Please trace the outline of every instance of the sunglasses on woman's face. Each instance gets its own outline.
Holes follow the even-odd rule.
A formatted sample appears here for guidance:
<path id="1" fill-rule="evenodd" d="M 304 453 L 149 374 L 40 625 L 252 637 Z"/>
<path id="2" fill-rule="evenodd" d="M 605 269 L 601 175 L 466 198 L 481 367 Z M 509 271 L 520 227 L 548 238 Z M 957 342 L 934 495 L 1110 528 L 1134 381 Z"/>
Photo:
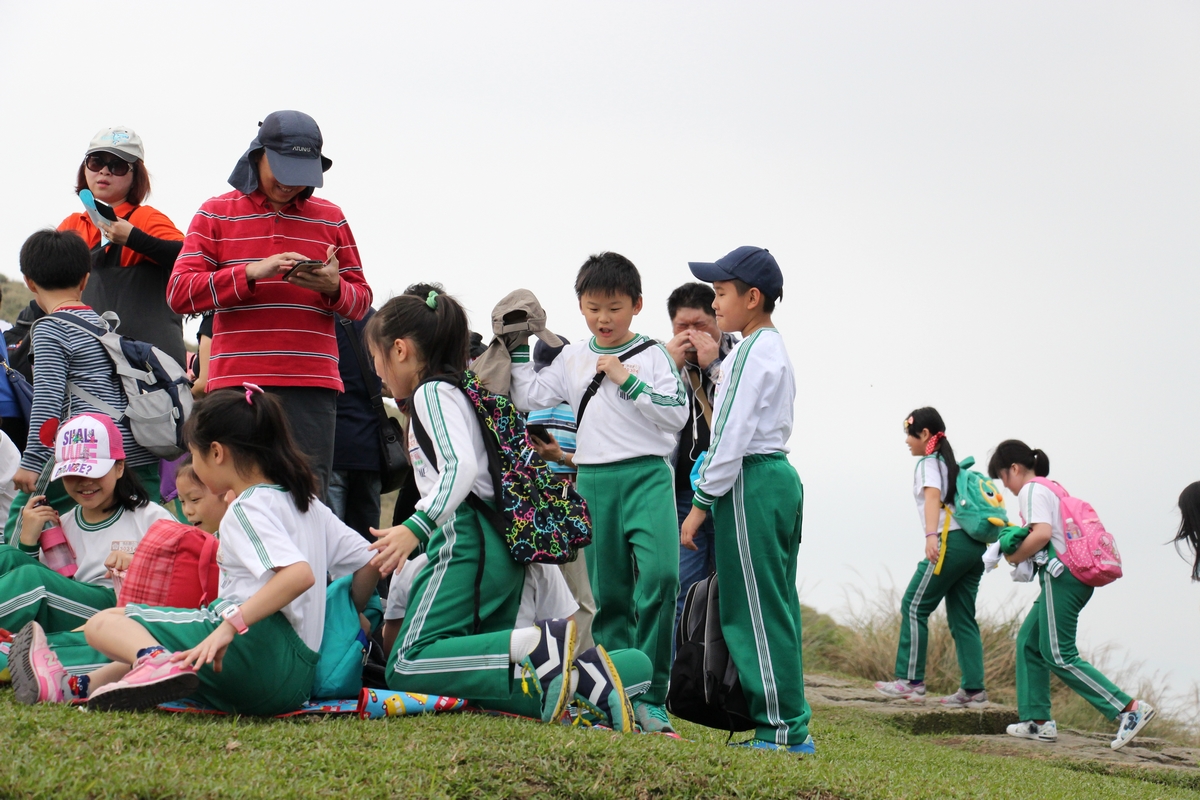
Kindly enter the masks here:
<path id="1" fill-rule="evenodd" d="M 103 168 L 107 167 L 113 176 L 123 176 L 128 173 L 132 165 L 119 157 L 96 154 L 90 154 L 85 159 L 84 164 L 89 171 L 96 172 L 100 172 Z"/>

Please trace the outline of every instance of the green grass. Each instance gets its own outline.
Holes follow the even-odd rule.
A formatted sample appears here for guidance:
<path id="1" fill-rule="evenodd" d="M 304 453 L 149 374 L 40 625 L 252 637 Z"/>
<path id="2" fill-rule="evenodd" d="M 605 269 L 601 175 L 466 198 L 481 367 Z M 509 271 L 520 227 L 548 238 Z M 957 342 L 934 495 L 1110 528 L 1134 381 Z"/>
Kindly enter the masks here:
<path id="1" fill-rule="evenodd" d="M 725 746 L 720 733 L 687 725 L 682 732 L 694 741 L 543 726 L 526 721 L 467 715 L 364 721 L 349 719 L 267 721 L 168 714 L 89 714 L 65 707 L 22 707 L 6 692 L 0 693 L 0 706 L 8 752 L 0 764 L 0 795 L 7 797 L 280 797 L 300 796 L 515 797 L 978 798 L 1059 798 L 1200 797 L 1185 787 L 1191 776 L 1155 771 L 1165 786 L 1137 778 L 1151 773 L 1098 774 L 1064 763 L 984 755 L 940 745 L 935 738 L 909 736 L 871 714 L 852 709 L 819 709 L 813 725 L 819 755 L 803 758 L 777 753 L 739 751 Z"/>

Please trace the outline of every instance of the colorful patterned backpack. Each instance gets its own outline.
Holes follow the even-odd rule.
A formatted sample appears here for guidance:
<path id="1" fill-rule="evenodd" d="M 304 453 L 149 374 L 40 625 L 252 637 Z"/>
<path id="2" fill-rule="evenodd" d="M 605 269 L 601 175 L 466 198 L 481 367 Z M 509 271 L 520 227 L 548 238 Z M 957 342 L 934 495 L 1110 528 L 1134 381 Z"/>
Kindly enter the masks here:
<path id="1" fill-rule="evenodd" d="M 577 550 L 591 543 L 592 529 L 585 502 L 569 481 L 551 472 L 526 435 L 524 418 L 508 397 L 493 394 L 484 389 L 475 373 L 467 371 L 457 376 L 434 376 L 421 383 L 440 381 L 452 384 L 464 393 L 475 410 L 483 431 L 493 486 L 497 488 L 494 509 L 472 492 L 467 501 L 504 535 L 511 556 L 516 562 L 561 564 L 573 561 Z M 422 450 L 437 470 L 436 452 L 428 435 L 416 415 L 410 416 L 413 431 Z"/>
<path id="2" fill-rule="evenodd" d="M 1108 584 L 1123 576 L 1122 560 L 1112 535 L 1107 531 L 1090 503 L 1069 495 L 1061 485 L 1047 478 L 1035 477 L 1033 481 L 1051 490 L 1059 500 L 1066 547 L 1065 551 L 1054 553 L 1057 557 L 1081 583 L 1093 587 L 1100 587 Z"/>

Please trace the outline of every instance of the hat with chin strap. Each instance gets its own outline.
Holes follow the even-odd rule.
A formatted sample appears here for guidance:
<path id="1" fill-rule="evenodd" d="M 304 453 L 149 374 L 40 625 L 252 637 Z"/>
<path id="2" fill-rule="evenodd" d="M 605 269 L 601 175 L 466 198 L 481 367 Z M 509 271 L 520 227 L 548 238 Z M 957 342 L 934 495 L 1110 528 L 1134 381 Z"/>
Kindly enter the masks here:
<path id="1" fill-rule="evenodd" d="M 270 113 L 261 123 L 258 133 L 236 165 L 228 181 L 234 188 L 248 194 L 258 188 L 258 174 L 249 157 L 256 151 L 263 150 L 276 181 L 286 186 L 319 188 L 323 186 L 323 173 L 331 167 L 333 161 L 322 154 L 323 138 L 315 119 L 303 112 L 288 110 Z"/>

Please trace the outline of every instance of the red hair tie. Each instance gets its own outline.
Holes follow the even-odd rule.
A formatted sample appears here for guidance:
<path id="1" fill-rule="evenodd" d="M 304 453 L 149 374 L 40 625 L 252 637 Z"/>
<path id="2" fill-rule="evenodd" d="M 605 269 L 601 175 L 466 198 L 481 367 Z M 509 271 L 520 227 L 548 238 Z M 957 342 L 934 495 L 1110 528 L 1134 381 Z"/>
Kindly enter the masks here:
<path id="1" fill-rule="evenodd" d="M 946 438 L 946 434 L 943 432 L 939 432 L 930 437 L 925 446 L 925 455 L 932 455 L 937 449 L 940 442 Z"/>

